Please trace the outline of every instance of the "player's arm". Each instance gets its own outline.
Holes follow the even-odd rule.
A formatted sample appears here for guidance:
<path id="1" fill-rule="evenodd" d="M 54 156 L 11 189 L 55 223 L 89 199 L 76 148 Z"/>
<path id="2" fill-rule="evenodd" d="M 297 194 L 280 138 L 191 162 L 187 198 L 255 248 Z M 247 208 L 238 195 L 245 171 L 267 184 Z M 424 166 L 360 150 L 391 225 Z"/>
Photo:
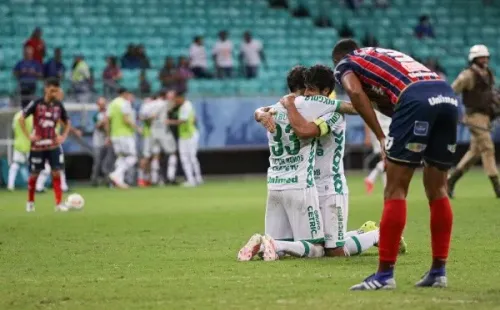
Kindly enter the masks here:
<path id="1" fill-rule="evenodd" d="M 348 72 L 341 77 L 342 86 L 351 100 L 352 104 L 355 109 L 363 119 L 368 126 L 374 133 L 378 140 L 381 141 L 385 139 L 385 136 L 378 121 L 375 113 L 371 103 L 368 97 L 362 88 L 361 84 L 359 80 L 354 73 Z"/>
<path id="2" fill-rule="evenodd" d="M 340 114 L 357 115 L 359 114 L 357 110 L 355 108 L 352 103 L 344 101 L 341 101 L 338 108 L 337 112 L 342 113 Z"/>
<path id="3" fill-rule="evenodd" d="M 123 121 L 126 125 L 127 126 L 131 128 L 135 131 L 141 133 L 142 130 L 141 129 L 131 117 L 132 113 L 132 107 L 129 105 L 125 105 L 122 110 L 123 116 Z"/>
<path id="4" fill-rule="evenodd" d="M 276 112 L 272 107 L 262 107 L 257 109 L 254 113 L 254 117 L 256 121 L 262 124 L 269 132 L 274 133 L 276 127 L 273 116 Z"/>
<path id="5" fill-rule="evenodd" d="M 60 120 L 64 127 L 62 134 L 57 136 L 56 139 L 58 144 L 62 144 L 67 138 L 72 127 L 71 122 L 69 118 L 66 110 L 62 104 L 60 105 L 61 109 L 61 113 Z"/>
<path id="6" fill-rule="evenodd" d="M 319 119 L 312 122 L 307 121 L 299 112 L 295 105 L 296 104 L 290 104 L 286 106 L 288 115 L 288 119 L 292 127 L 295 134 L 300 138 L 308 138 L 317 137 L 321 135 L 324 130 L 328 130 L 327 124 L 323 121 Z"/>
<path id="7" fill-rule="evenodd" d="M 467 90 L 471 90 L 474 86 L 474 77 L 471 70 L 467 69 L 459 74 L 459 75 L 456 79 L 451 85 L 455 93 L 459 94 Z"/>
<path id="8" fill-rule="evenodd" d="M 178 119 L 168 119 L 165 121 L 166 125 L 178 126 L 187 122 L 189 118 L 189 116 L 192 110 L 192 107 L 185 104 L 184 104 L 179 108 Z"/>
<path id="9" fill-rule="evenodd" d="M 39 139 L 40 138 L 35 135 L 31 135 L 26 126 L 26 120 L 29 116 L 33 115 L 36 109 L 36 105 L 35 101 L 31 101 L 23 110 L 19 119 L 19 122 L 21 130 L 27 139 L 28 139 L 33 142 Z"/>

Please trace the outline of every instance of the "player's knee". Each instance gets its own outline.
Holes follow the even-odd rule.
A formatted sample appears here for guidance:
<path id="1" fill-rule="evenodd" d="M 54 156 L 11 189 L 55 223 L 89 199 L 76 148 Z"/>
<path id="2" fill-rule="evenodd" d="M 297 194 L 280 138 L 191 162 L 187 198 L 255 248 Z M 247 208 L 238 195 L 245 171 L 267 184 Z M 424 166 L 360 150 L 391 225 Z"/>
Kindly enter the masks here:
<path id="1" fill-rule="evenodd" d="M 52 170 L 51 173 L 52 177 L 60 177 L 60 171 L 58 170 Z"/>
<path id="2" fill-rule="evenodd" d="M 407 195 L 407 188 L 400 183 L 392 182 L 391 184 L 387 183 L 385 188 L 384 191 L 384 198 L 387 199 L 405 199 Z"/>
<path id="3" fill-rule="evenodd" d="M 426 191 L 426 195 L 429 201 L 432 201 L 443 198 L 443 197 L 447 197 L 447 190 L 446 186 L 442 186 L 440 187 L 430 188 L 426 188 L 425 191 Z"/>

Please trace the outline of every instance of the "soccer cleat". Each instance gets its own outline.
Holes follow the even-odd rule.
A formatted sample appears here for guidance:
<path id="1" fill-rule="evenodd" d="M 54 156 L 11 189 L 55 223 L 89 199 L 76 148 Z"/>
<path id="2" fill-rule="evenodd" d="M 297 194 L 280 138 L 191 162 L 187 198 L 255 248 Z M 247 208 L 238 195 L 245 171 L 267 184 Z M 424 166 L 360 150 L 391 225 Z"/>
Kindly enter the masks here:
<path id="1" fill-rule="evenodd" d="M 365 187 L 365 191 L 366 189 L 367 194 L 372 194 L 374 189 L 374 183 L 372 182 L 367 178 L 365 178 L 364 181 Z"/>
<path id="2" fill-rule="evenodd" d="M 143 188 L 148 187 L 148 184 L 146 180 L 142 179 L 138 179 L 137 183 L 138 187 L 139 187 Z"/>
<path id="3" fill-rule="evenodd" d="M 262 237 L 263 252 L 263 257 L 262 257 L 264 261 L 274 261 L 279 259 L 279 257 L 276 250 L 276 246 L 273 238 L 268 235 L 266 235 Z"/>
<path id="4" fill-rule="evenodd" d="M 7 190 L 11 192 L 15 191 L 14 190 L 14 187 L 7 187 Z"/>
<path id="5" fill-rule="evenodd" d="M 357 230 L 359 234 L 365 233 L 379 229 L 379 228 L 376 224 L 376 222 L 372 221 L 367 221 Z"/>
<path id="6" fill-rule="evenodd" d="M 406 254 L 407 252 L 407 244 L 404 239 L 404 237 L 401 237 L 399 245 L 399 254 Z"/>
<path id="7" fill-rule="evenodd" d="M 34 202 L 27 202 L 26 207 L 26 212 L 35 212 L 35 206 Z"/>
<path id="8" fill-rule="evenodd" d="M 350 290 L 355 291 L 381 290 L 391 290 L 396 288 L 396 282 L 392 276 L 386 277 L 380 276 L 376 274 L 373 274 L 367 278 L 362 282 L 358 284 L 351 287 Z"/>
<path id="9" fill-rule="evenodd" d="M 55 211 L 58 212 L 65 212 L 69 211 L 68 205 L 67 207 L 65 204 L 61 203 L 59 204 L 55 207 Z"/>
<path id="10" fill-rule="evenodd" d="M 36 193 L 38 194 L 42 194 L 46 193 L 46 192 L 45 188 L 41 189 L 36 189 Z"/>
<path id="11" fill-rule="evenodd" d="M 128 189 L 129 187 L 128 185 L 121 180 L 118 176 L 111 173 L 109 176 L 110 181 L 117 187 L 123 189 Z"/>
<path id="12" fill-rule="evenodd" d="M 432 274 L 428 272 L 414 285 L 417 287 L 429 287 L 446 288 L 447 286 L 447 278 L 444 272 L 436 274 Z"/>
<path id="13" fill-rule="evenodd" d="M 194 187 L 198 186 L 197 185 L 189 182 L 185 182 L 181 184 L 183 185 L 181 186 L 189 188 Z"/>
<path id="14" fill-rule="evenodd" d="M 237 257 L 238 261 L 250 261 L 258 252 L 262 243 L 262 241 L 263 237 L 259 234 L 254 234 L 245 245 L 244 247 L 239 250 Z"/>

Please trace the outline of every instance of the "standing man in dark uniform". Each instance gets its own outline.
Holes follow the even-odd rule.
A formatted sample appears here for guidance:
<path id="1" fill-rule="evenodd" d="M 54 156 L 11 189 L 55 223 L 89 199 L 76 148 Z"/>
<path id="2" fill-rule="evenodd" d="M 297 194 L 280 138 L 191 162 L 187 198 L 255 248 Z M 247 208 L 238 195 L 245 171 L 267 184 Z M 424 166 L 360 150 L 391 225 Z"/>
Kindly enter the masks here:
<path id="1" fill-rule="evenodd" d="M 44 167 L 46 161 L 50 165 L 52 172 L 53 187 L 55 196 L 56 207 L 56 211 L 68 211 L 67 207 L 62 202 L 61 176 L 60 172 L 64 164 L 64 157 L 60 147 L 67 137 L 71 126 L 67 113 L 61 102 L 57 99 L 60 92 L 60 85 L 57 79 L 51 78 L 45 81 L 44 96 L 29 103 L 24 109 L 19 121 L 24 135 L 31 140 L 31 148 L 29 158 L 30 176 L 28 182 L 28 201 L 26 207 L 26 212 L 31 212 L 35 211 L 35 206 L 34 202 L 36 182 L 38 175 Z M 29 115 L 33 115 L 33 132 L 31 133 L 26 129 L 25 120 Z M 62 134 L 58 136 L 56 128 L 59 121 L 65 126 Z"/>
<path id="2" fill-rule="evenodd" d="M 466 109 L 465 123 L 470 126 L 471 138 L 469 150 L 462 158 L 455 170 L 448 180 L 448 192 L 450 197 L 453 196 L 456 183 L 468 170 L 472 166 L 481 158 L 484 169 L 492 184 L 497 198 L 500 198 L 500 186 L 497 168 L 495 158 L 495 150 L 490 131 L 491 122 L 494 117 L 494 111 L 493 106 L 494 102 L 493 89 L 495 83 L 493 74 L 488 67 L 490 53 L 485 45 L 475 45 L 470 49 L 469 58 L 470 66 L 462 72 L 452 84 L 454 91 L 463 95 L 463 103 Z"/>

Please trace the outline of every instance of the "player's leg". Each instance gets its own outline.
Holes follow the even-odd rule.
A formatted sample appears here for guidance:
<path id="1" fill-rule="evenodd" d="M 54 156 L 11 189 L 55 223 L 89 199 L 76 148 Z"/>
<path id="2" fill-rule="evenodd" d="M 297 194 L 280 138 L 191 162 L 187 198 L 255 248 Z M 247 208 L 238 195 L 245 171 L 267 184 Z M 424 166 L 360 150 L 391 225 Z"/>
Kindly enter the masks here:
<path id="1" fill-rule="evenodd" d="M 109 179 L 119 188 L 123 188 L 124 189 L 129 187 L 124 181 L 125 173 L 127 169 L 126 157 L 127 149 L 124 139 L 120 138 L 113 138 L 112 141 L 113 148 L 116 155 L 115 168 L 109 175 Z"/>
<path id="2" fill-rule="evenodd" d="M 44 192 L 45 190 L 46 184 L 49 177 L 51 173 L 51 169 L 49 164 L 50 163 L 46 162 L 44 164 L 44 169 L 41 171 L 40 172 L 36 182 L 36 191 L 40 193 Z"/>
<path id="3" fill-rule="evenodd" d="M 13 191 L 15 187 L 15 183 L 17 176 L 18 173 L 22 165 L 26 163 L 27 155 L 26 153 L 22 153 L 18 151 L 14 150 L 12 162 L 9 168 L 8 175 L 8 179 L 7 188 L 8 190 Z"/>
<path id="4" fill-rule="evenodd" d="M 139 163 L 138 175 L 138 179 L 137 182 L 138 186 L 143 187 L 147 185 L 146 178 L 147 173 L 146 172 L 150 163 L 150 162 L 152 155 L 152 142 L 153 144 L 151 137 L 143 137 L 142 156 L 142 157 Z"/>
<path id="5" fill-rule="evenodd" d="M 194 186 L 196 185 L 196 181 L 193 174 L 193 169 L 190 156 L 190 140 L 188 139 L 179 139 L 179 153 L 182 166 L 186 178 L 186 182 L 182 184 L 185 186 Z"/>
<path id="6" fill-rule="evenodd" d="M 453 217 L 452 208 L 447 193 L 447 171 L 451 167 L 456 146 L 456 128 L 457 124 L 458 110 L 456 106 L 449 104 L 442 104 L 435 109 L 439 116 L 438 120 L 434 125 L 430 134 L 428 146 L 424 154 L 424 159 L 426 167 L 424 169 L 424 185 L 430 208 L 430 221 L 432 253 L 432 264 L 430 270 L 417 284 L 417 286 L 426 287 L 447 287 L 446 269 L 445 269 L 449 251 L 453 222 Z M 449 96 L 453 96 L 451 89 Z"/>
<path id="7" fill-rule="evenodd" d="M 38 177 L 39 177 L 40 171 L 44 170 L 45 164 L 45 155 L 43 151 L 30 151 L 29 156 L 29 165 L 30 175 L 28 179 L 28 200 L 26 206 L 26 211 L 31 212 L 35 211 L 35 199 L 36 185 Z"/>
<path id="8" fill-rule="evenodd" d="M 61 172 L 64 166 L 64 156 L 60 148 L 56 148 L 56 149 L 45 151 L 47 161 L 51 168 L 52 181 L 56 207 L 55 208 L 56 211 L 67 211 L 68 209 L 62 202 L 62 187 Z"/>
<path id="9" fill-rule="evenodd" d="M 376 166 L 372 169 L 367 177 L 366 177 L 364 181 L 365 185 L 365 189 L 368 194 L 371 194 L 373 191 L 375 182 L 378 175 L 384 173 L 384 167 L 383 161 L 381 166 L 379 161 Z M 380 159 L 381 148 L 380 150 L 380 145 L 374 134 L 370 130 L 370 141 L 372 145 L 373 154 L 377 155 Z"/>
<path id="10" fill-rule="evenodd" d="M 161 148 L 166 155 L 168 159 L 167 160 L 167 165 L 166 178 L 167 182 L 171 184 L 175 184 L 175 180 L 177 169 L 177 148 L 175 139 L 171 133 L 167 133 L 163 138 L 159 139 L 159 143 Z"/>
<path id="11" fill-rule="evenodd" d="M 199 134 L 197 133 L 191 138 L 190 145 L 190 156 L 193 169 L 194 177 L 197 185 L 199 185 L 203 183 L 203 179 L 201 175 L 201 171 L 200 164 L 198 158 L 198 152 Z"/>
<path id="12" fill-rule="evenodd" d="M 160 163 L 160 156 L 159 152 L 153 155 L 151 162 L 151 182 L 156 185 L 159 183 L 160 179 L 160 168 L 161 170 Z"/>
<path id="13" fill-rule="evenodd" d="M 486 174 L 489 178 L 493 187 L 493 189 L 497 198 L 500 198 L 500 184 L 498 176 L 498 172 L 496 164 L 495 153 L 495 147 L 493 142 L 491 136 L 490 132 L 482 131 L 478 137 L 478 141 L 479 149 L 481 156 L 483 167 Z M 484 116 L 484 122 L 489 128 L 489 118 L 486 116 Z"/>
<path id="14" fill-rule="evenodd" d="M 59 174 L 60 174 L 61 182 L 61 188 L 63 192 L 67 192 L 69 191 L 69 187 L 67 183 L 67 181 L 64 164 L 64 152 L 62 148 L 62 146 L 60 146 L 60 158 L 62 161 L 62 163 Z"/>

